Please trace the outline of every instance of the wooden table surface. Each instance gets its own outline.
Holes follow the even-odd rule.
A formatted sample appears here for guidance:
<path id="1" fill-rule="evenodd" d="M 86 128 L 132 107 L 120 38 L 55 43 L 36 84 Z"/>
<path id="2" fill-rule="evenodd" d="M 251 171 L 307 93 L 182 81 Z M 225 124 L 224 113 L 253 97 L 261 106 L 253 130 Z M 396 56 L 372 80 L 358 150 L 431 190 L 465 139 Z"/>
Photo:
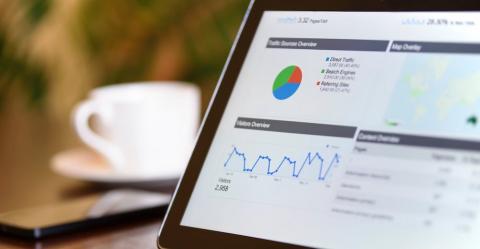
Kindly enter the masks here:
<path id="1" fill-rule="evenodd" d="M 162 221 L 161 215 L 154 217 L 147 217 L 133 222 L 114 224 L 79 232 L 47 238 L 38 241 L 23 239 L 0 235 L 0 249 L 21 249 L 25 248 L 38 249 L 50 248 L 55 249 L 66 248 L 81 249 L 126 248 L 146 248 L 144 249 L 156 248 L 155 243 L 156 236 Z M 45 188 L 37 191 L 33 188 L 29 194 L 23 195 L 26 199 L 31 194 L 35 194 L 35 192 L 50 191 L 57 191 L 60 199 L 64 199 L 75 198 L 86 194 L 106 191 L 106 189 L 96 186 L 90 186 L 73 181 L 69 182 L 56 176 L 47 180 L 52 184 Z M 8 202 L 8 196 L 2 196 L 2 203 Z M 14 191 L 12 193 L 12 199 L 19 199 Z M 64 183 L 57 185 L 51 181 L 57 180 Z M 171 188 L 167 189 L 163 189 L 157 192 L 169 192 Z M 66 190 L 71 193 L 61 193 Z M 75 192 L 75 187 L 78 192 Z"/>
<path id="2" fill-rule="evenodd" d="M 25 119 L 25 115 L 18 115 L 18 112 L 6 113 L 4 111 L 0 124 L 0 176 L 0 213 L 64 200 L 73 199 L 93 193 L 102 193 L 110 188 L 103 187 L 67 178 L 56 174 L 50 170 L 50 160 L 54 154 L 66 149 L 82 146 L 68 122 L 56 122 L 44 115 L 39 115 L 34 119 Z M 155 248 L 155 238 L 161 223 L 162 217 L 153 217 L 127 224 L 117 224 L 86 231 L 44 239 L 36 242 L 0 236 L 0 249 L 21 248 L 43 249 L 48 248 L 102 249 L 107 248 Z M 172 192 L 173 187 L 152 190 L 160 192 Z"/>
<path id="3" fill-rule="evenodd" d="M 138 221 L 133 224 L 119 224 L 115 226 L 110 226 L 90 231 L 78 232 L 73 234 L 46 239 L 39 241 L 29 241 L 0 236 L 0 248 L 5 249 L 21 249 L 25 248 L 38 249 L 86 249 L 90 248 L 99 249 L 107 248 L 124 249 L 152 249 L 157 248 L 155 244 L 156 235 L 162 220 L 153 218 L 154 219 Z"/>
<path id="4" fill-rule="evenodd" d="M 38 249 L 50 248 L 54 249 L 67 248 L 81 249 L 134 248 L 156 248 L 155 243 L 156 235 L 161 224 L 162 217 L 161 215 L 154 217 L 149 217 L 143 218 L 134 222 L 115 224 L 105 226 L 86 231 L 81 231 L 70 234 L 61 235 L 36 241 L 16 238 L 3 235 L 0 235 L 0 249 L 21 249 L 25 248 Z M 8 210 L 14 210 L 15 204 L 20 208 L 32 206 L 21 205 L 24 203 L 32 203 L 28 196 L 36 196 L 44 193 L 49 192 L 46 198 L 40 202 L 42 204 L 55 201 L 72 199 L 93 193 L 100 193 L 108 190 L 108 188 L 87 184 L 68 179 L 52 174 L 47 174 L 42 176 L 47 184 L 42 187 L 35 187 L 29 188 L 28 179 L 24 178 L 26 189 L 12 190 L 10 195 L 5 196 L 1 196 L 0 208 L 8 206 Z M 162 192 L 171 192 L 173 188 L 164 188 L 153 191 Z"/>

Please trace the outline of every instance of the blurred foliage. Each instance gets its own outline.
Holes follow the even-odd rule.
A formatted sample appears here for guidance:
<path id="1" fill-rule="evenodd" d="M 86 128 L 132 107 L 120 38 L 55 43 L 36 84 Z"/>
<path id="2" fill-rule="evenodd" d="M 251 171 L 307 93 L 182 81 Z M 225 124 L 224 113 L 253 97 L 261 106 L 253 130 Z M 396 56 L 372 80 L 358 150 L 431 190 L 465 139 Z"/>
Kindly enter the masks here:
<path id="1" fill-rule="evenodd" d="M 45 69 L 36 63 L 32 62 L 27 54 L 20 48 L 20 44 L 9 41 L 5 28 L 0 27 L 0 108 L 3 103 L 3 100 L 11 87 L 15 84 L 19 84 L 28 97 L 29 104 L 37 106 L 41 105 L 47 91 L 46 76 Z M 34 29 L 36 26 L 48 12 L 51 0 L 23 0 L 22 4 L 26 11 L 26 17 L 30 28 Z M 23 36 L 28 36 L 30 32 L 26 32 Z"/>
<path id="2" fill-rule="evenodd" d="M 51 4 L 51 0 L 22 0 L 25 7 L 27 11 L 27 15 L 26 16 L 28 20 L 29 23 L 33 26 L 34 26 L 41 21 L 43 17 L 47 14 L 49 9 L 50 9 Z"/>
<path id="3" fill-rule="evenodd" d="M 127 1 L 105 0 L 101 1 L 93 0 L 88 0 L 82 9 L 82 29 L 80 35 L 84 36 L 87 42 L 86 50 L 103 70 L 103 83 L 107 84 L 125 81 L 137 80 L 146 74 L 156 55 L 155 51 L 162 40 L 168 40 L 168 35 L 180 35 L 179 39 L 173 42 L 181 42 L 187 52 L 185 69 L 180 79 L 198 82 L 212 79 L 220 70 L 246 7 L 247 1 L 229 1 L 165 0 L 161 1 L 149 0 L 135 0 Z"/>
<path id="4" fill-rule="evenodd" d="M 25 92 L 28 97 L 29 104 L 32 106 L 41 106 L 47 90 L 46 77 L 46 73 L 41 66 L 28 60 L 28 56 L 19 52 L 20 49 L 14 44 L 9 43 L 4 33 L 0 28 L 0 108 L 4 103 L 4 99 L 11 88 L 16 84 Z"/>
<path id="5" fill-rule="evenodd" d="M 95 69 L 90 72 L 97 81 L 92 86 L 132 81 L 153 80 L 182 80 L 212 85 L 216 82 L 249 1 L 245 0 L 123 0 L 75 0 L 77 4 L 70 4 L 68 8 L 76 8 L 68 18 L 75 20 L 66 23 L 71 36 L 61 42 L 73 42 L 76 49 L 86 56 L 89 64 Z M 17 0 L 13 10 L 22 13 L 23 20 L 18 22 L 25 26 L 25 32 L 12 36 L 12 25 L 2 25 L 10 21 L 0 18 L 0 102 L 12 86 L 17 85 L 24 91 L 30 102 L 40 106 L 55 85 L 48 84 L 55 76 L 55 72 L 42 64 L 41 60 L 32 60 L 29 46 L 33 44 L 18 42 L 28 38 L 32 33 L 48 31 L 48 26 L 56 23 L 47 21 L 60 4 L 67 5 L 63 0 Z M 43 25 L 43 29 L 38 28 Z"/>

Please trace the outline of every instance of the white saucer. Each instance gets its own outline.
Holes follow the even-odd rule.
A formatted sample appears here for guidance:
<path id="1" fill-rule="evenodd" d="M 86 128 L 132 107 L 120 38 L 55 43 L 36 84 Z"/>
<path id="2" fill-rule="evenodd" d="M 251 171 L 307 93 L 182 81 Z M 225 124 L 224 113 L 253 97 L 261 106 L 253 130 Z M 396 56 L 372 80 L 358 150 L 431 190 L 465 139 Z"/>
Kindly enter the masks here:
<path id="1" fill-rule="evenodd" d="M 167 176 L 163 175 L 156 175 L 151 173 L 131 172 L 122 172 L 114 171 L 108 164 L 105 159 L 96 153 L 90 150 L 82 148 L 74 148 L 57 153 L 51 160 L 51 169 L 55 172 L 61 175 L 79 180 L 110 185 L 146 186 L 162 186 L 175 185 L 180 176 L 180 172 L 176 175 L 171 175 Z"/>

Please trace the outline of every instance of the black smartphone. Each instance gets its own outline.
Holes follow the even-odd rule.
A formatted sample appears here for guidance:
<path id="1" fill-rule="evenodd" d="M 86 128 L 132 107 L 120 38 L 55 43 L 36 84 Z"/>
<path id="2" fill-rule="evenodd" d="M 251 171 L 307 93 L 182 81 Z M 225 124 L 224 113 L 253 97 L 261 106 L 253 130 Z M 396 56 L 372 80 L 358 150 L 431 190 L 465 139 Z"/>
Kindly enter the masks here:
<path id="1" fill-rule="evenodd" d="M 102 225 L 114 223 L 150 215 L 157 217 L 166 212 L 171 196 L 167 194 L 158 193 L 140 190 L 121 189 L 119 190 L 112 190 L 105 193 L 89 195 L 84 197 L 74 199 L 42 206 L 8 212 L 0 214 L 0 230 L 3 234 L 19 236 L 26 238 L 38 239 L 53 235 L 61 234 Z"/>

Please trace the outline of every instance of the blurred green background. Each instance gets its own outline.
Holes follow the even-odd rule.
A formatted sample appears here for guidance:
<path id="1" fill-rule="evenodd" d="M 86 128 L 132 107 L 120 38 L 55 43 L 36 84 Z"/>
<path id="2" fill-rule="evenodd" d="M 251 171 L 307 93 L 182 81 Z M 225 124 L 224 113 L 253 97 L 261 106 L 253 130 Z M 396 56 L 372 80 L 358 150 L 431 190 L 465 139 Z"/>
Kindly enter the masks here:
<path id="1" fill-rule="evenodd" d="M 3 108 L 8 107 L 12 92 L 16 91 L 14 98 L 21 98 L 33 109 L 41 109 L 61 115 L 68 110 L 93 87 L 101 85 L 132 81 L 149 80 L 184 80 L 194 82 L 202 86 L 208 96 L 219 74 L 248 3 L 246 0 L 205 0 L 201 1 L 183 0 L 129 0 L 123 1 L 105 0 L 101 1 L 89 0 L 1 0 L 0 6 L 0 100 Z"/>
<path id="2" fill-rule="evenodd" d="M 91 0 L 0 0 L 0 168 L 5 179 L 21 174 L 36 174 L 39 182 L 32 185 L 54 184 L 42 181 L 42 177 L 51 173 L 48 169 L 50 157 L 59 151 L 81 145 L 70 124 L 70 113 L 75 104 L 86 97 L 89 91 L 97 86 L 147 80 L 179 80 L 192 82 L 199 85 L 202 90 L 204 108 L 209 100 L 249 2 L 248 0 Z M 14 179 L 0 182 L 0 196 L 25 183 Z M 45 197 L 32 195 L 32 199 Z"/>

